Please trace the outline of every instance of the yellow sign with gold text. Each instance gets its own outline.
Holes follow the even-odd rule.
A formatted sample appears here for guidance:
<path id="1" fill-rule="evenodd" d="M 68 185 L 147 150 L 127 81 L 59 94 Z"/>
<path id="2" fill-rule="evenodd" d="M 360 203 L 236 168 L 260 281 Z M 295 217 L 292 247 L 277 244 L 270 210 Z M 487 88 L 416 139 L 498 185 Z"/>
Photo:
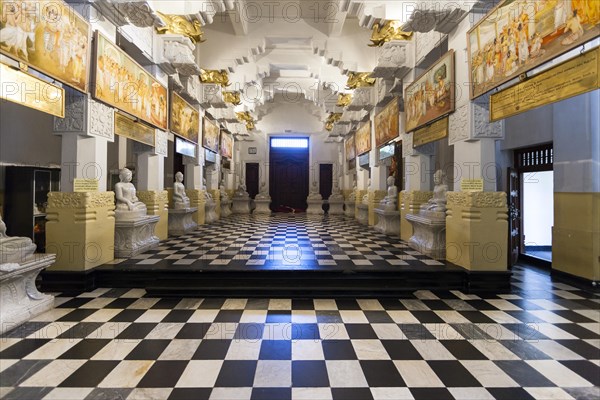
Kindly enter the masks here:
<path id="1" fill-rule="evenodd" d="M 600 59 L 600 46 L 596 48 L 564 62 L 525 81 L 491 96 L 490 105 L 490 120 L 493 122 L 528 111 L 532 109 L 576 96 L 599 88 L 598 72 Z"/>
<path id="2" fill-rule="evenodd" d="M 73 181 L 73 192 L 98 192 L 99 188 L 99 180 L 95 179 L 91 179 L 75 178 Z"/>
<path id="3" fill-rule="evenodd" d="M 448 136 L 449 132 L 449 117 L 445 117 L 423 128 L 416 130 L 413 134 L 413 147 L 417 147 L 432 142 L 442 139 Z"/>
<path id="4" fill-rule="evenodd" d="M 461 180 L 461 191 L 466 192 L 483 192 L 484 187 L 484 183 L 483 179 L 465 179 Z"/>
<path id="5" fill-rule="evenodd" d="M 155 145 L 155 129 L 140 122 L 137 122 L 120 113 L 115 110 L 115 133 L 117 134 L 148 145 L 154 147 Z"/>

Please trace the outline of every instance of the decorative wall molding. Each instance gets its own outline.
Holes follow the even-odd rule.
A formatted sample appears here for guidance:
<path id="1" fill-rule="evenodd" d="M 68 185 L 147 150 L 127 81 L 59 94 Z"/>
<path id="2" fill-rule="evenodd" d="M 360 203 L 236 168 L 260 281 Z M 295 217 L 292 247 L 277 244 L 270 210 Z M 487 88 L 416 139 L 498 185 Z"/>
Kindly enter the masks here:
<path id="1" fill-rule="evenodd" d="M 505 192 L 447 192 L 447 201 L 448 207 L 456 206 L 454 207 L 477 208 L 507 208 L 507 197 Z"/>
<path id="2" fill-rule="evenodd" d="M 165 191 L 138 191 L 136 194 L 140 201 L 147 205 L 154 205 L 168 203 L 168 191 L 164 190 Z"/>
<path id="3" fill-rule="evenodd" d="M 167 132 L 157 129 L 156 128 L 155 139 L 155 146 L 154 150 L 156 155 L 167 157 L 168 155 L 168 138 L 169 136 Z"/>
<path id="4" fill-rule="evenodd" d="M 375 67 L 372 75 L 373 77 L 389 79 L 396 78 L 403 78 L 410 70 L 414 64 L 414 41 L 394 41 L 384 44 L 382 48 L 381 48 L 377 67 Z"/>
<path id="5" fill-rule="evenodd" d="M 96 101 L 90 98 L 89 95 L 80 93 L 69 89 L 66 103 L 65 112 L 65 118 L 54 117 L 53 130 L 54 134 L 75 133 L 82 136 L 104 138 L 111 142 L 114 142 L 114 109 Z"/>
<path id="6" fill-rule="evenodd" d="M 48 207 L 51 209 L 63 209 L 68 208 L 72 209 L 79 208 L 110 208 L 114 209 L 115 205 L 115 196 L 114 192 L 50 192 L 48 195 Z"/>
<path id="7" fill-rule="evenodd" d="M 88 136 L 104 138 L 113 143 L 115 134 L 114 129 L 114 109 L 96 101 L 90 99 L 88 104 L 89 114 L 89 118 Z"/>
<path id="8" fill-rule="evenodd" d="M 456 109 L 456 111 L 449 116 L 449 136 L 448 141 L 450 145 L 454 144 L 458 142 L 466 140 L 470 138 L 471 123 L 470 118 L 470 104 L 466 104 Z"/>
<path id="9" fill-rule="evenodd" d="M 198 75 L 201 73 L 201 69 L 196 63 L 194 52 L 194 47 L 189 38 L 179 35 L 162 35 L 157 38 L 162 44 L 161 53 L 163 60 L 169 63 L 182 75 L 187 76 Z"/>
<path id="10" fill-rule="evenodd" d="M 415 62 L 419 62 L 433 50 L 443 39 L 444 35 L 434 31 L 423 33 L 417 32 L 415 36 Z"/>
<path id="11" fill-rule="evenodd" d="M 88 96 L 86 95 L 71 89 L 66 90 L 65 118 L 54 117 L 53 132 L 56 133 L 76 133 L 84 135 L 87 124 L 87 106 Z"/>
<path id="12" fill-rule="evenodd" d="M 414 204 L 417 203 L 421 204 L 426 203 L 433 197 L 433 192 L 429 191 L 401 191 L 400 196 L 401 200 L 404 205 Z"/>
<path id="13" fill-rule="evenodd" d="M 473 112 L 472 138 L 477 139 L 486 138 L 504 139 L 504 128 L 503 121 L 499 121 L 490 123 L 489 101 L 484 101 L 476 101 L 471 103 Z"/>

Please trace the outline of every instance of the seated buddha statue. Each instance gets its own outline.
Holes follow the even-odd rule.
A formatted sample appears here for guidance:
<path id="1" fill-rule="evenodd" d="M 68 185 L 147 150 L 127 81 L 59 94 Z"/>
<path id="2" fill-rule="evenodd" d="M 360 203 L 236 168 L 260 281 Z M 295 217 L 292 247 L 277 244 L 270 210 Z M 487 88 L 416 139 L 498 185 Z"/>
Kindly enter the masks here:
<path id="1" fill-rule="evenodd" d="M 206 178 L 203 178 L 203 184 L 202 189 L 204 193 L 205 200 L 207 203 L 213 201 L 213 197 L 211 193 L 207 190 L 206 182 Z"/>
<path id="2" fill-rule="evenodd" d="M 173 190 L 173 201 L 175 209 L 183 209 L 190 208 L 190 200 L 186 193 L 183 183 L 184 174 L 178 171 L 175 175 L 175 180 Z"/>
<path id="3" fill-rule="evenodd" d="M 29 237 L 11 237 L 6 234 L 6 226 L 0 215 L 0 264 L 11 263 L 20 263 L 35 252 L 36 246 Z"/>
<path id="4" fill-rule="evenodd" d="M 226 190 L 224 185 L 222 184 L 220 187 L 220 193 L 221 203 L 230 201 L 229 200 L 229 196 Z"/>
<path id="5" fill-rule="evenodd" d="M 120 182 L 115 185 L 115 195 L 117 203 L 115 213 L 115 218 L 118 220 L 128 220 L 141 218 L 147 215 L 147 206 L 139 200 L 136 195 L 136 187 L 131 183 L 132 177 L 132 173 L 128 168 L 123 168 L 119 173 Z"/>
<path id="6" fill-rule="evenodd" d="M 385 198 L 380 202 L 380 206 L 384 209 L 389 210 L 397 210 L 398 193 L 398 189 L 395 185 L 395 178 L 391 175 L 387 180 L 387 194 Z"/>
<path id="7" fill-rule="evenodd" d="M 246 185 L 242 184 L 240 184 L 236 190 L 234 194 L 234 197 L 239 198 L 248 198 L 249 196 L 246 189 Z"/>
<path id="8" fill-rule="evenodd" d="M 448 186 L 443 183 L 444 177 L 442 172 L 443 171 L 439 170 L 434 173 L 434 193 L 432 198 L 425 204 L 420 207 L 421 211 L 446 212 L 446 197 Z"/>

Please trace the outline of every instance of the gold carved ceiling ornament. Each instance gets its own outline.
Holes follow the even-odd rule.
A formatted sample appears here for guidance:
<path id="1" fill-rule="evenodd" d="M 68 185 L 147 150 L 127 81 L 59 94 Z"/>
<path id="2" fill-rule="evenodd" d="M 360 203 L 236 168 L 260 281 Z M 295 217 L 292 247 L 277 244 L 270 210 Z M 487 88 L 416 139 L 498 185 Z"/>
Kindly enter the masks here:
<path id="1" fill-rule="evenodd" d="M 174 34 L 186 36 L 191 40 L 193 44 L 204 42 L 203 36 L 204 34 L 202 30 L 200 20 L 188 18 L 186 16 L 165 14 L 158 12 L 157 13 L 166 24 L 165 26 L 156 28 L 157 32 L 160 34 Z"/>
<path id="2" fill-rule="evenodd" d="M 239 112 L 235 114 L 240 122 L 244 122 L 248 131 L 251 131 L 255 129 L 255 121 L 251 114 L 248 112 Z"/>
<path id="3" fill-rule="evenodd" d="M 354 96 L 350 93 L 346 94 L 342 93 L 338 95 L 338 98 L 336 106 L 341 107 L 346 107 L 350 105 Z"/>
<path id="4" fill-rule="evenodd" d="M 399 41 L 404 41 L 411 40 L 413 36 L 413 32 L 406 32 L 402 30 L 402 22 L 395 20 L 388 21 L 382 26 L 378 23 L 374 25 L 372 35 L 370 39 L 372 43 L 367 46 L 372 47 L 382 47 L 385 43 L 396 40 Z"/>
<path id="5" fill-rule="evenodd" d="M 341 113 L 331 113 L 325 123 L 325 129 L 330 132 L 333 130 L 335 123 L 337 123 L 341 119 L 343 114 Z"/>
<path id="6" fill-rule="evenodd" d="M 200 79 L 202 83 L 206 83 L 217 84 L 224 88 L 230 86 L 229 78 L 227 70 L 213 70 L 201 69 Z"/>
<path id="7" fill-rule="evenodd" d="M 241 104 L 241 96 L 240 92 L 234 91 L 230 92 L 224 91 L 223 93 L 222 91 L 223 97 L 223 99 L 225 103 L 231 104 L 236 106 Z"/>
<path id="8" fill-rule="evenodd" d="M 347 90 L 353 90 L 358 88 L 367 87 L 373 87 L 376 82 L 376 78 L 371 77 L 372 72 L 350 72 L 348 75 Z"/>

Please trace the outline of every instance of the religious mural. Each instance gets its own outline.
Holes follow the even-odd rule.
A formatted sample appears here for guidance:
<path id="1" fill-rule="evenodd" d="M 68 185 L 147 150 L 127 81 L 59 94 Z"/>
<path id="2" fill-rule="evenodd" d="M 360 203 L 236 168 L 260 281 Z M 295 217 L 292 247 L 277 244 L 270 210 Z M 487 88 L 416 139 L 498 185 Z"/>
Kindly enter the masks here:
<path id="1" fill-rule="evenodd" d="M 345 149 L 346 161 L 350 161 L 356 158 L 355 137 L 356 136 L 352 135 L 346 140 L 345 145 Z"/>
<path id="2" fill-rule="evenodd" d="M 361 155 L 370 151 L 372 147 L 371 134 L 371 123 L 372 122 L 368 121 L 359 128 L 356 133 L 355 140 L 356 154 L 360 156 Z"/>
<path id="3" fill-rule="evenodd" d="M 200 126 L 199 123 L 199 111 L 188 103 L 175 92 L 171 92 L 171 107 L 169 123 L 170 125 L 170 129 L 173 133 L 182 137 L 194 143 L 198 143 Z"/>
<path id="4" fill-rule="evenodd" d="M 217 154 L 219 147 L 219 136 L 220 130 L 219 126 L 208 118 L 204 117 L 203 120 L 203 125 L 202 146 L 211 151 Z"/>
<path id="5" fill-rule="evenodd" d="M 231 159 L 233 154 L 233 139 L 230 135 L 223 132 L 221 136 L 221 153 L 222 157 L 226 158 Z"/>
<path id="6" fill-rule="evenodd" d="M 376 147 L 379 147 L 396 138 L 399 136 L 399 114 L 400 116 L 399 102 L 398 98 L 394 98 L 375 118 L 375 129 Z"/>

